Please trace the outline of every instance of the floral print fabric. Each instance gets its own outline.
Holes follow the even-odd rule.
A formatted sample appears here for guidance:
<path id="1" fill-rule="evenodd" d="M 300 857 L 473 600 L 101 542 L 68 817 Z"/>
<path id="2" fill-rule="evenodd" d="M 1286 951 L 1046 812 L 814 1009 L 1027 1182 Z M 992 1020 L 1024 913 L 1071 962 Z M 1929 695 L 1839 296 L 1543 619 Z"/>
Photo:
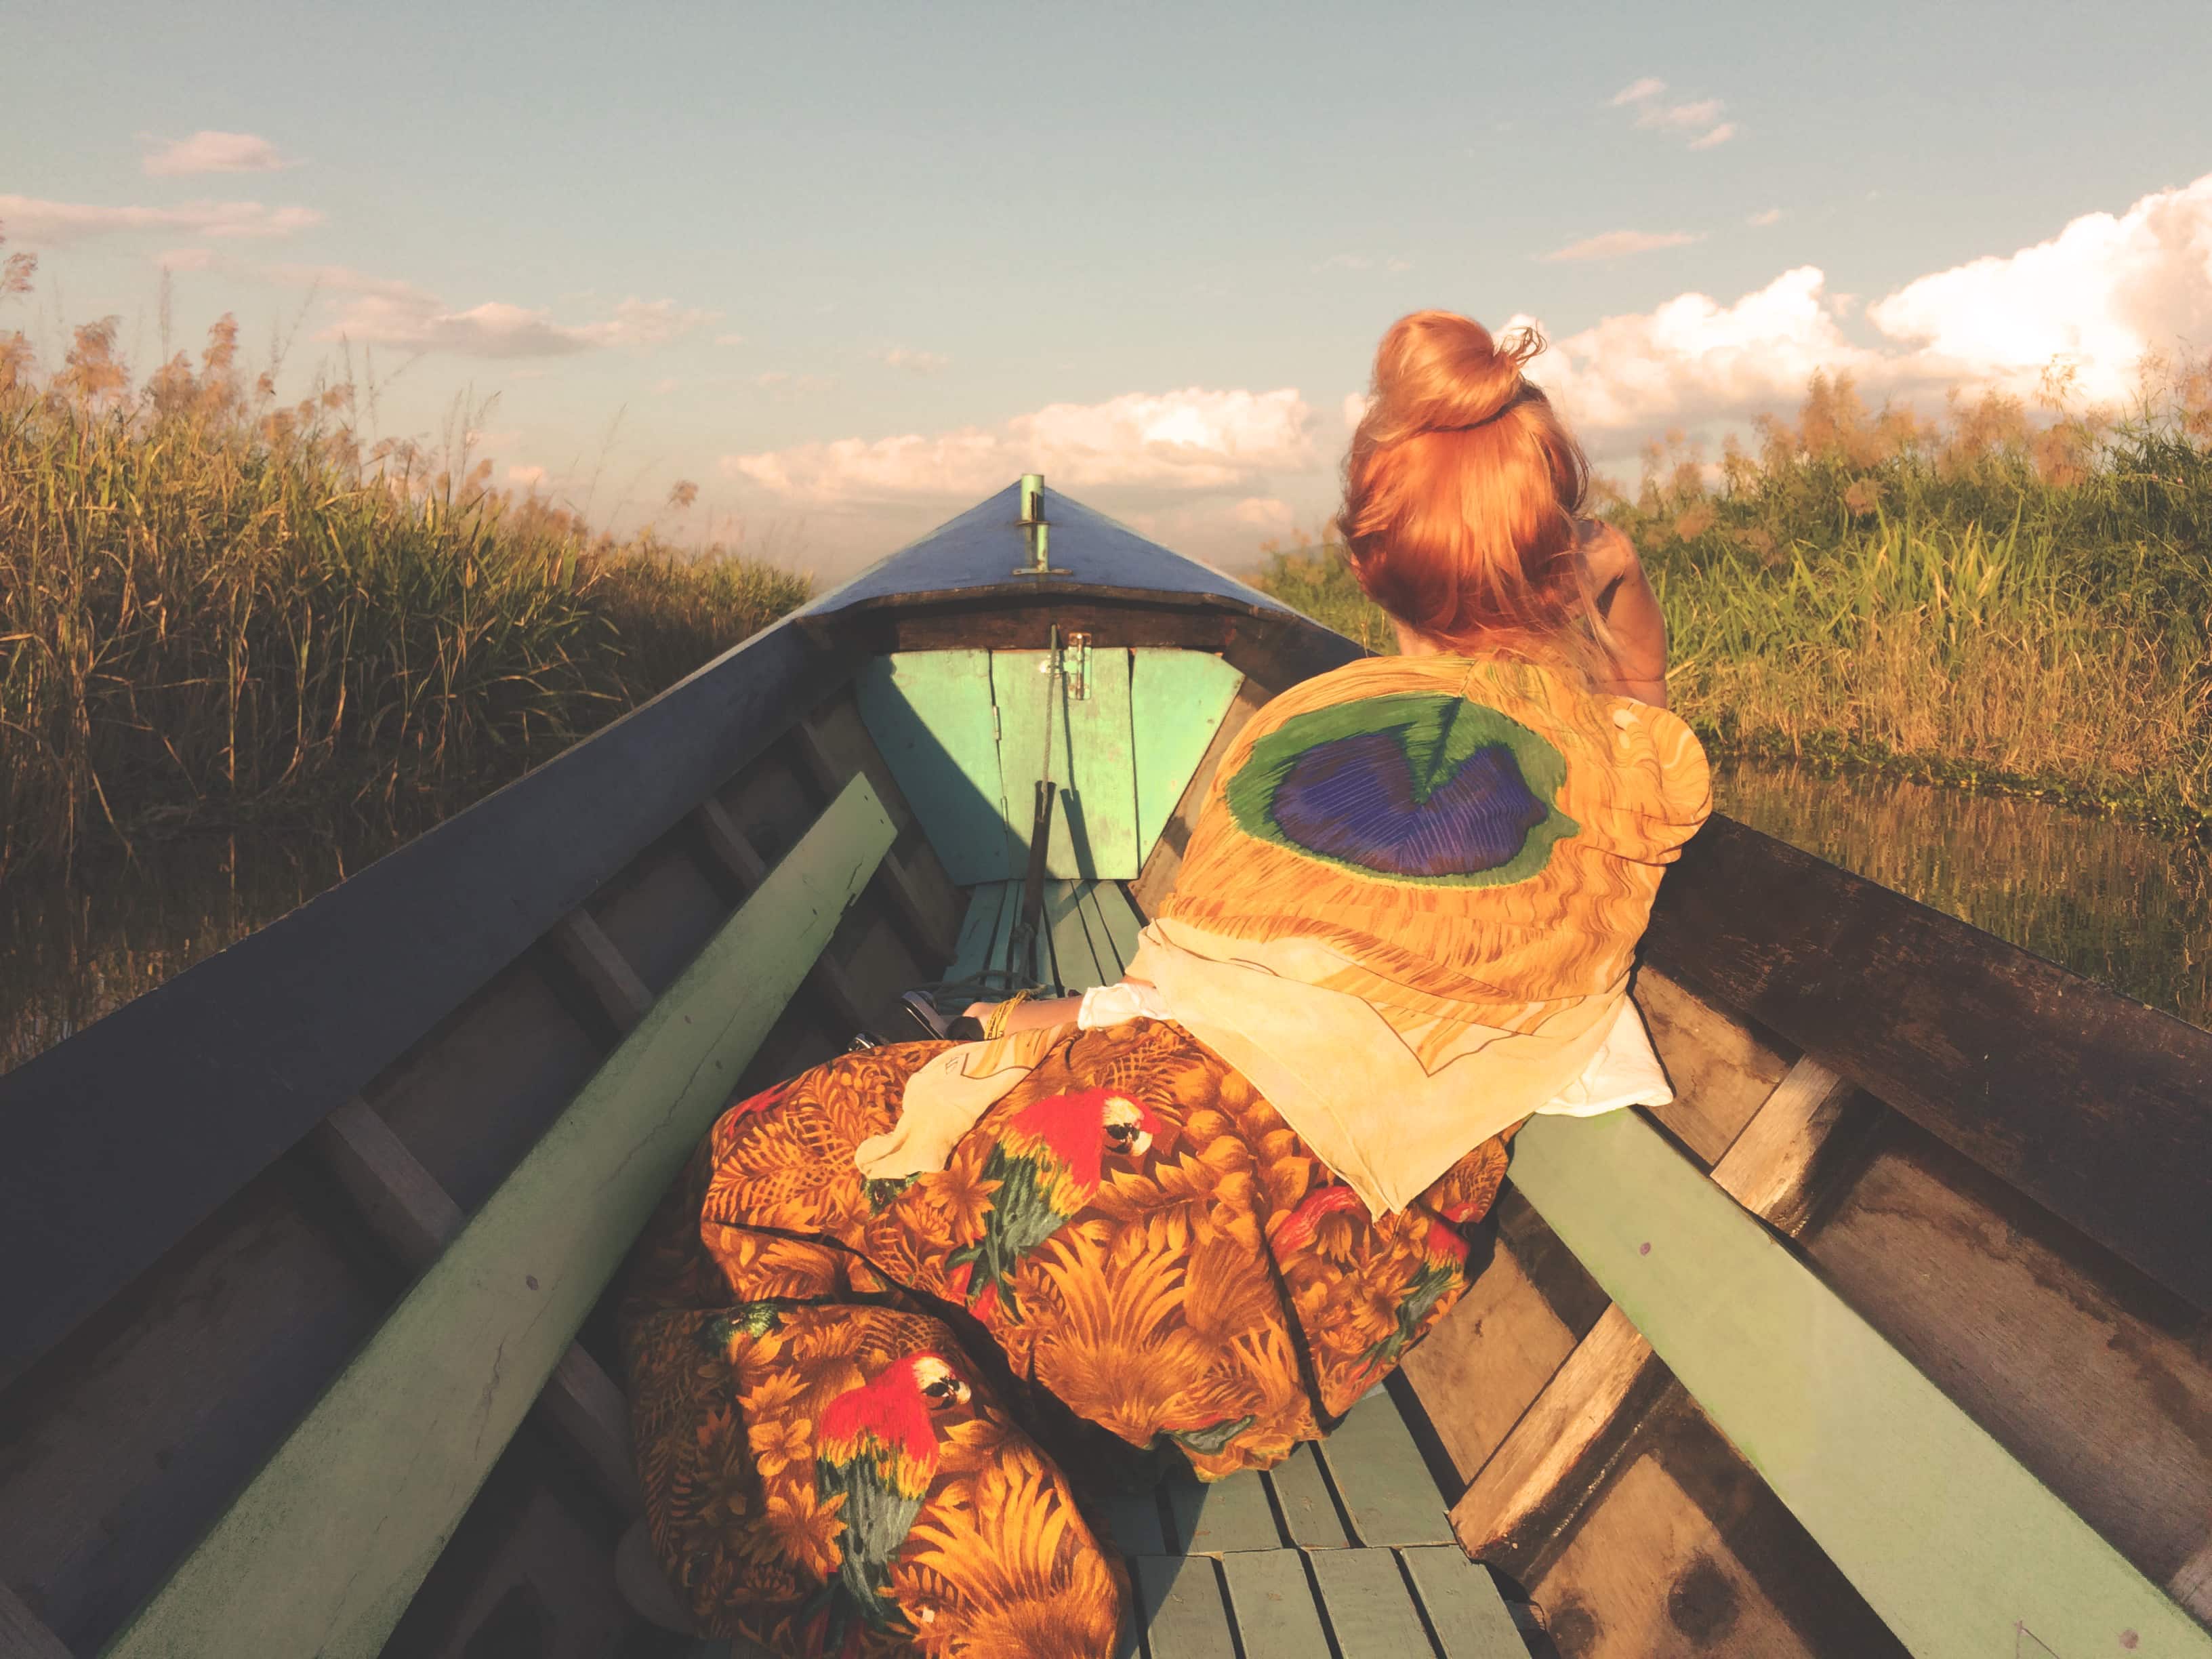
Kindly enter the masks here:
<path id="1" fill-rule="evenodd" d="M 1060 1461 L 1041 1442 L 1055 1412 L 1105 1430 L 1129 1448 L 1174 1448 L 1206 1480 L 1275 1463 L 1346 1412 L 1454 1303 L 1465 1285 L 1473 1226 L 1488 1212 L 1506 1167 L 1503 1140 L 1484 1142 L 1406 1210 L 1376 1219 L 1238 1073 L 1173 1024 L 1144 1021 L 1068 1036 L 961 1141 L 944 1170 L 872 1183 L 854 1166 L 853 1148 L 896 1120 L 905 1079 L 946 1045 L 915 1042 L 845 1056 L 730 1109 L 716 1124 L 642 1240 L 622 1312 L 639 1455 L 654 1544 L 672 1581 L 711 1632 L 741 1633 L 786 1654 L 1107 1655 L 1127 1601 L 1127 1578 Z"/>

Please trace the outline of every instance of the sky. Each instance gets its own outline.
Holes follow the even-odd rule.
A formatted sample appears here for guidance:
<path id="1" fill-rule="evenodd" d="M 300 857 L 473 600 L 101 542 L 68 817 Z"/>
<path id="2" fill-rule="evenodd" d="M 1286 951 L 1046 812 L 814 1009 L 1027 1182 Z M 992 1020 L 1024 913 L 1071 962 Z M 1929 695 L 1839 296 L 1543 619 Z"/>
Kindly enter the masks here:
<path id="1" fill-rule="evenodd" d="M 1184 551 L 1236 568 L 1271 538 L 1321 528 L 1377 338 L 1406 311 L 1445 306 L 1492 325 L 1538 321 L 1553 344 L 1532 367 L 1608 476 L 1632 484 L 1642 445 L 1671 428 L 1712 437 L 1796 404 L 1815 368 L 1849 371 L 1875 396 L 1930 403 L 1949 384 L 2031 391 L 2055 357 L 2091 399 L 2124 398 L 2146 352 L 2212 349 L 2212 5 L 2148 0 L 2087 11 L 2037 1 L 1816 8 L 1721 1 L 1693 9 L 1584 5 L 786 5 L 157 6 L 0 0 L 0 236 L 40 261 L 35 290 L 0 307 L 52 367 L 74 325 L 112 314 L 135 368 L 159 362 L 167 281 L 170 349 L 190 348 L 226 313 L 288 398 L 336 377 L 376 386 L 371 435 L 470 441 L 500 485 L 552 497 L 606 525 L 737 544 L 833 580 L 923 532 L 1025 470 Z M 666 505 L 678 479 L 700 486 L 691 507 Z"/>

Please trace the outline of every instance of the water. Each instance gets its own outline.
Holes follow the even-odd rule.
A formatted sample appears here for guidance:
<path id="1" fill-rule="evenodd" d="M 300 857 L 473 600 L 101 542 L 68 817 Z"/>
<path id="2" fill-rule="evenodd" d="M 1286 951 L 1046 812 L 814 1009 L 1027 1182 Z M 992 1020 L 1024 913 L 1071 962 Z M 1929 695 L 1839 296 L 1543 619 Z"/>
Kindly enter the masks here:
<path id="1" fill-rule="evenodd" d="M 1717 804 L 1729 815 L 2159 1008 L 2212 1029 L 2212 850 L 2043 801 L 1976 796 L 1925 785 L 1858 775 L 1825 777 L 1801 769 L 1740 763 L 1716 768 Z"/>
<path id="2" fill-rule="evenodd" d="M 2200 1025 L 2212 1027 L 2212 856 L 2133 828 L 2036 801 L 1974 797 L 1907 782 L 1738 763 L 1717 772 L 1720 807 L 1741 820 Z M 402 832 L 356 821 L 311 832 L 258 831 L 142 847 L 136 860 L 111 859 L 79 871 L 70 883 L 12 881 L 0 893 L 0 1072 L 285 913 L 398 843 Z"/>

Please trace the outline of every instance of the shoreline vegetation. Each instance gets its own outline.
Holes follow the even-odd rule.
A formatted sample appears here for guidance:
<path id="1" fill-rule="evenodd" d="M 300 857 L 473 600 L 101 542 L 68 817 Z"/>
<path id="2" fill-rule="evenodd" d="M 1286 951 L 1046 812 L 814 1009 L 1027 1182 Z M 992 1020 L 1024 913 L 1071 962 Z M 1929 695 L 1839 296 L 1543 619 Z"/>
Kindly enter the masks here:
<path id="1" fill-rule="evenodd" d="M 462 436 L 438 459 L 408 441 L 368 442 L 356 417 L 374 398 L 343 381 L 290 405 L 239 367 L 235 325 L 225 318 L 195 361 L 178 353 L 139 382 L 116 352 L 114 319 L 78 328 L 63 364 L 40 375 L 21 335 L 0 335 L 0 877 L 58 872 L 114 850 L 194 831 L 375 815 L 416 830 L 507 782 L 805 601 L 811 581 L 736 547 L 680 548 L 658 527 L 689 507 L 696 490 L 678 483 L 656 520 L 619 541 L 542 497 L 497 490 Z M 2212 365 L 2151 371 L 2135 411 L 2111 422 L 2071 412 L 2060 381 L 2040 418 L 2006 397 L 1955 399 L 1941 420 L 1865 407 L 1849 380 L 1815 377 L 1796 419 L 1760 422 L 1756 453 L 1731 444 L 1714 466 L 1679 435 L 1647 451 L 1641 489 L 1597 505 L 1636 542 L 1669 618 L 1674 704 L 1715 752 L 2052 799 L 2195 838 L 2212 823 Z M 1389 630 L 1332 548 L 1270 545 L 1256 586 L 1378 650 L 1393 649 Z M 30 268 L 16 255 L 0 289 L 21 293 Z"/>
<path id="2" fill-rule="evenodd" d="M 544 498 L 496 490 L 463 436 L 441 459 L 406 441 L 366 442 L 355 422 L 363 395 L 349 382 L 324 386 L 296 405 L 276 402 L 272 372 L 251 381 L 239 366 L 236 326 L 224 318 L 195 363 L 180 352 L 137 384 L 116 353 L 114 319 L 77 328 L 63 366 L 40 377 L 21 334 L 0 335 L 0 877 L 65 872 L 86 858 L 190 831 L 376 815 L 415 830 L 501 786 L 805 601 L 811 580 L 739 550 L 678 548 L 653 524 L 619 541 Z M 696 488 L 678 483 L 660 519 L 690 507 Z M 16 255 L 5 276 L 20 293 L 29 272 Z"/>
<path id="3" fill-rule="evenodd" d="M 1679 434 L 1649 448 L 1638 494 L 1602 493 L 1597 509 L 1635 542 L 1670 625 L 1670 702 L 1716 755 L 1882 775 L 1991 794 L 2027 795 L 2130 820 L 2178 837 L 2212 837 L 2212 361 L 2190 368 L 2149 364 L 2134 410 L 2116 421 L 2073 412 L 2063 380 L 2048 381 L 2042 419 L 2003 395 L 1952 400 L 1945 417 L 1930 422 L 1895 408 L 1869 410 L 1848 378 L 1814 377 L 1796 421 L 1761 420 L 1757 453 L 1729 445 L 1715 467 Z M 1396 648 L 1387 621 L 1360 592 L 1338 550 L 1310 543 L 1272 549 L 1255 586 L 1381 652 Z"/>

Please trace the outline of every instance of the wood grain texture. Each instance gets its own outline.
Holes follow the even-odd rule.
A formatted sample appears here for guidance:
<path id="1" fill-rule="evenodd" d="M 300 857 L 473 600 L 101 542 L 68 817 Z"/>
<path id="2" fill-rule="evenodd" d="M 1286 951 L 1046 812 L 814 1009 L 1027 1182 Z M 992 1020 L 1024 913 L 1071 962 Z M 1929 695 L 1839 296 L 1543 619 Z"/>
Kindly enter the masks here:
<path id="1" fill-rule="evenodd" d="M 1919 1369 L 2144 1573 L 2212 1623 L 2203 1589 L 2188 1577 L 2190 1559 L 2212 1543 L 2212 1322 L 2171 1296 L 2153 1291 L 2125 1265 L 2084 1252 L 2077 1235 L 1911 1125 L 1893 1121 L 1867 1171 L 1809 1239 L 1809 1255 L 1828 1281 Z"/>
<path id="2" fill-rule="evenodd" d="M 1535 1119 L 1516 1139 L 1514 1182 L 1612 1294 L 1662 1358 L 1891 1628 L 1922 1659 L 1967 1659 L 2018 1627 L 2059 1651 L 2106 1652 L 2130 1635 L 2143 1652 L 2212 1656 L 2212 1638 L 2035 1479 L 1777 1241 L 1638 1117 L 1624 1113 L 1586 1120 Z"/>
<path id="3" fill-rule="evenodd" d="M 1018 874 L 1026 867 L 1036 781 L 1048 775 L 1057 787 L 1058 800 L 1051 823 L 1046 874 L 1060 879 L 1129 878 L 1138 873 L 1135 738 L 1131 722 L 1128 649 L 1095 645 L 1090 653 L 1085 696 L 1075 697 L 1066 678 L 1042 672 L 1052 659 L 1050 652 L 995 651 L 990 653 L 991 688 L 1000 724 L 999 759 L 1005 840 L 1014 860 L 1006 874 Z"/>
<path id="4" fill-rule="evenodd" d="M 1536 1289 L 1514 1252 L 1500 1248 L 1449 1314 L 1405 1355 L 1401 1366 L 1453 1466 L 1463 1492 L 1577 1345 L 1577 1338 Z"/>
<path id="5" fill-rule="evenodd" d="M 1181 1552 L 1187 1554 L 1273 1550 L 1283 1546 L 1262 1480 L 1258 1473 L 1247 1473 L 1208 1485 L 1187 1474 L 1170 1479 L 1164 1489 Z"/>
<path id="6" fill-rule="evenodd" d="M 1236 1659 L 1237 1650 L 1214 1559 L 1205 1556 L 1159 1557 L 1140 1555 L 1133 1563 L 1138 1591 L 1146 1618 L 1146 1640 L 1152 1659 Z"/>
<path id="7" fill-rule="evenodd" d="M 1312 1443 L 1302 1443 L 1289 1458 L 1265 1474 L 1293 1542 L 1304 1548 L 1342 1548 L 1351 1542 L 1338 1513 Z"/>
<path id="8" fill-rule="evenodd" d="M 1310 1560 L 1340 1651 L 1348 1659 L 1389 1659 L 1434 1653 L 1395 1553 L 1385 1548 L 1316 1552 Z"/>
<path id="9" fill-rule="evenodd" d="M 110 1649 L 118 1656 L 313 1652 L 336 1658 L 375 1655 L 492 1462 L 535 1397 L 678 1164 L 726 1101 L 738 1074 L 891 841 L 894 829 L 864 779 L 855 781 L 680 979 L 416 1285 L 222 1520 Z"/>
<path id="10" fill-rule="evenodd" d="M 0 1079 L 0 1259 L 42 1262 L 40 1273 L 0 1275 L 0 1382 L 15 1374 L 508 964 L 850 672 L 788 623 L 766 631 L 580 744 L 315 899 Z"/>
<path id="11" fill-rule="evenodd" d="M 710 798 L 701 804 L 696 814 L 711 855 L 724 867 L 748 894 L 767 878 L 769 861 L 719 801 Z M 850 1031 L 859 1032 L 868 1025 L 871 1015 L 865 999 L 854 984 L 850 972 L 826 948 L 808 970 L 807 983 L 823 998 L 832 1015 Z"/>
<path id="12" fill-rule="evenodd" d="M 53 1632 L 40 1621 L 7 1585 L 0 1583 L 0 1659 L 73 1659 L 73 1656 Z"/>
<path id="13" fill-rule="evenodd" d="M 900 653 L 872 659 L 861 665 L 854 691 L 868 733 L 923 826 L 951 880 L 958 885 L 1006 879 L 1018 869 L 1009 842 L 988 651 L 971 648 Z"/>
<path id="14" fill-rule="evenodd" d="M 1320 1443 L 1320 1453 L 1342 1500 L 1358 1542 L 1369 1548 L 1451 1542 L 1452 1532 L 1430 1473 L 1394 1401 L 1378 1386 L 1354 1404 L 1344 1420 Z"/>
<path id="15" fill-rule="evenodd" d="M 1299 1552 L 1272 1549 L 1223 1556 L 1222 1567 L 1232 1613 L 1247 1659 L 1333 1659 L 1316 1599 Z"/>
<path id="16" fill-rule="evenodd" d="M 1708 1166 L 1717 1161 L 1784 1075 L 1791 1060 L 1743 1023 L 1648 965 L 1638 972 L 1633 994 L 1676 1098 L 1668 1105 L 1653 1109 L 1653 1115 Z"/>
<path id="17" fill-rule="evenodd" d="M 1824 1193 L 1835 1184 L 1884 1114 L 1851 1083 L 1808 1056 L 1793 1066 L 1711 1170 L 1712 1181 L 1747 1210 L 1788 1236 L 1802 1234 Z"/>
<path id="18" fill-rule="evenodd" d="M 1528 1649 L 1488 1571 L 1453 1547 L 1407 1547 L 1398 1552 L 1445 1659 L 1527 1659 Z"/>
<path id="19" fill-rule="evenodd" d="M 1638 1419 L 1659 1398 L 1668 1376 L 1629 1317 L 1616 1304 L 1566 1358 L 1451 1510 L 1451 1523 L 1466 1553 L 1511 1571 L 1526 1568 L 1536 1551 L 1573 1517 Z"/>
<path id="20" fill-rule="evenodd" d="M 2212 1311 L 2212 1159 L 2203 1156 L 2203 1102 L 2212 1098 L 2212 1034 L 2148 1008 L 1991 936 L 1717 815 L 1695 837 L 1662 885 L 1646 944 L 1647 957 L 1665 972 L 1782 1035 L 2202 1310 Z"/>

